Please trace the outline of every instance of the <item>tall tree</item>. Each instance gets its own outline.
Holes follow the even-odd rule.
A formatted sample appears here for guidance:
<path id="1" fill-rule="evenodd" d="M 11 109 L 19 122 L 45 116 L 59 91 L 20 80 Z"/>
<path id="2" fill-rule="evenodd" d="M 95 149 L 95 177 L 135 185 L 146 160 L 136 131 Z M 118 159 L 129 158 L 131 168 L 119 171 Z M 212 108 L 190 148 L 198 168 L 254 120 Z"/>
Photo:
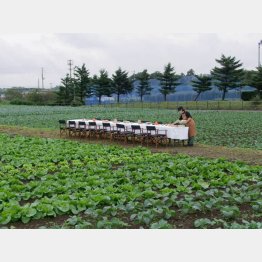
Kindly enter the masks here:
<path id="1" fill-rule="evenodd" d="M 89 97 L 92 95 L 92 91 L 90 83 L 89 72 L 86 68 L 85 64 L 83 64 L 82 67 L 75 67 L 74 75 L 75 79 L 74 78 L 75 90 L 75 96 L 78 97 L 82 104 L 84 104 L 85 97 Z"/>
<path id="2" fill-rule="evenodd" d="M 177 76 L 174 70 L 174 67 L 171 66 L 171 63 L 168 63 L 164 68 L 164 72 L 159 75 L 158 80 L 160 80 L 160 93 L 164 95 L 164 99 L 166 102 L 167 95 L 175 92 L 175 89 L 178 84 L 177 80 L 179 79 L 179 76 Z"/>
<path id="3" fill-rule="evenodd" d="M 244 75 L 243 84 L 246 85 L 250 85 L 251 87 L 253 80 L 254 76 L 255 76 L 257 71 L 253 70 L 244 70 Z"/>
<path id="4" fill-rule="evenodd" d="M 262 97 L 262 66 L 258 66 L 260 67 L 257 67 L 257 71 L 255 71 L 255 73 L 252 79 L 251 84 L 251 85 L 257 89 L 258 95 L 259 95 L 261 99 Z"/>
<path id="5" fill-rule="evenodd" d="M 207 75 L 195 75 L 196 79 L 197 80 L 192 80 L 193 91 L 197 92 L 197 96 L 195 98 L 195 102 L 199 96 L 202 92 L 204 92 L 208 91 L 212 89 L 211 85 L 212 85 L 211 77 Z"/>
<path id="6" fill-rule="evenodd" d="M 140 97 L 141 103 L 144 95 L 149 95 L 151 93 L 152 87 L 151 87 L 149 82 L 150 78 L 150 73 L 149 75 L 146 69 L 136 75 L 136 80 L 140 81 L 139 82 L 138 85 L 136 89 L 137 93 Z"/>
<path id="7" fill-rule="evenodd" d="M 126 71 L 122 71 L 122 69 L 120 68 L 114 72 L 116 73 L 112 75 L 112 79 L 113 93 L 117 95 L 117 101 L 119 104 L 120 95 L 131 93 L 133 89 L 133 86 L 131 81 L 128 76 L 128 74 Z"/>
<path id="8" fill-rule="evenodd" d="M 157 79 L 161 76 L 161 72 L 157 71 L 154 72 L 150 74 L 150 79 Z"/>
<path id="9" fill-rule="evenodd" d="M 61 85 L 59 86 L 59 90 L 57 93 L 57 103 L 64 105 L 70 105 L 74 98 L 74 83 L 72 77 L 71 79 L 68 73 L 66 76 L 66 77 L 61 79 Z"/>
<path id="10" fill-rule="evenodd" d="M 98 96 L 99 104 L 101 104 L 101 99 L 103 95 L 106 96 L 111 96 L 112 92 L 112 80 L 108 77 L 108 73 L 106 70 L 102 69 L 101 71 L 100 69 L 100 75 L 98 76 L 94 75 L 92 82 L 93 82 L 93 88 L 94 94 L 97 98 Z"/>
<path id="11" fill-rule="evenodd" d="M 236 58 L 231 56 L 227 57 L 222 54 L 221 59 L 216 59 L 216 63 L 217 61 L 221 66 L 220 68 L 218 67 L 213 68 L 211 72 L 215 85 L 223 92 L 222 96 L 222 100 L 224 100 L 225 96 L 228 91 L 228 90 L 240 87 L 243 85 L 243 80 L 244 72 L 242 68 L 241 69 L 242 64 L 240 60 L 236 61 Z"/>
<path id="12" fill-rule="evenodd" d="M 188 76 L 194 76 L 195 74 L 195 72 L 192 68 L 188 70 L 186 74 Z"/>

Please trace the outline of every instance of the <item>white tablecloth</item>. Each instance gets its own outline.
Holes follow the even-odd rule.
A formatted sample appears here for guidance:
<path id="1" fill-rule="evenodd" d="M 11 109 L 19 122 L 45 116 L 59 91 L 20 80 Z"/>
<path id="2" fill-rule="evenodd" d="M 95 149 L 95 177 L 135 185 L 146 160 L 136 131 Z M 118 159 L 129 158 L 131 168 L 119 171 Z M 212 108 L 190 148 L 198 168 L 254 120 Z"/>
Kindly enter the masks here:
<path id="1" fill-rule="evenodd" d="M 167 132 L 167 137 L 171 139 L 180 140 L 187 140 L 188 138 L 188 127 L 182 126 L 159 125 L 158 125 L 155 125 L 156 129 L 162 131 L 166 130 Z M 95 120 L 96 123 L 101 129 L 103 121 L 104 123 L 106 122 L 110 123 L 111 127 L 112 127 L 116 128 L 116 124 L 118 123 L 120 124 L 124 124 L 127 129 L 131 131 L 131 125 L 140 125 L 144 132 L 146 132 L 146 126 L 152 125 L 153 124 L 139 123 L 134 123 L 125 121 L 123 122 L 118 122 L 103 120 Z M 89 121 L 90 122 L 94 122 L 94 120 L 90 119 L 74 119 L 72 120 L 68 120 L 67 122 L 67 126 L 69 121 L 75 121 L 76 123 L 76 127 L 78 127 L 78 123 L 81 121 L 85 122 L 87 126 Z M 161 134 L 163 133 L 165 132 L 161 132 Z"/>

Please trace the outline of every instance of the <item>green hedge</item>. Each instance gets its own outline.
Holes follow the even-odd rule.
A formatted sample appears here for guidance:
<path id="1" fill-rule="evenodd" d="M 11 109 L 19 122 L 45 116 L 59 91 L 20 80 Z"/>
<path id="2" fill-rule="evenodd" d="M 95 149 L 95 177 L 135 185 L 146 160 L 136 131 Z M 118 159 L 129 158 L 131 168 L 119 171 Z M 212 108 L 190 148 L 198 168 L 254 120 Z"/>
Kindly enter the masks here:
<path id="1" fill-rule="evenodd" d="M 245 101 L 249 101 L 253 99 L 257 94 L 257 91 L 244 91 L 246 92 L 242 92 L 241 95 L 241 99 Z"/>

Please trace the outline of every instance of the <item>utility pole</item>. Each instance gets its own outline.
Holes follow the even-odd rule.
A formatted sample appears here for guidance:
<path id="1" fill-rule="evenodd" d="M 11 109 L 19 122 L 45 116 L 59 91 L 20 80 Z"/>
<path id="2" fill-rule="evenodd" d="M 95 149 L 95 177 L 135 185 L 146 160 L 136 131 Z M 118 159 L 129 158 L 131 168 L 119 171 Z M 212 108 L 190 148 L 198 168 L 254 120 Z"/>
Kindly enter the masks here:
<path id="1" fill-rule="evenodd" d="M 260 58 L 260 45 L 262 44 L 262 40 L 260 40 L 260 42 L 258 44 L 258 67 L 262 66 L 261 65 Z"/>
<path id="2" fill-rule="evenodd" d="M 44 89 L 44 78 L 45 80 L 44 75 L 43 69 L 42 67 L 42 72 L 41 76 L 42 80 L 42 89 Z"/>
<path id="3" fill-rule="evenodd" d="M 71 59 L 67 61 L 68 66 L 69 64 L 69 68 L 70 76 L 69 74 L 70 78 L 71 84 L 73 84 L 73 100 L 75 103 L 75 84 L 72 80 L 72 72 L 71 74 L 72 70 L 73 61 Z"/>
<path id="4" fill-rule="evenodd" d="M 67 61 L 67 63 L 69 66 L 70 76 L 70 80 L 71 78 L 71 74 L 73 62 L 71 59 Z"/>
<path id="5" fill-rule="evenodd" d="M 38 79 L 38 86 L 37 84 L 39 90 L 40 87 L 39 82 L 39 77 Z"/>

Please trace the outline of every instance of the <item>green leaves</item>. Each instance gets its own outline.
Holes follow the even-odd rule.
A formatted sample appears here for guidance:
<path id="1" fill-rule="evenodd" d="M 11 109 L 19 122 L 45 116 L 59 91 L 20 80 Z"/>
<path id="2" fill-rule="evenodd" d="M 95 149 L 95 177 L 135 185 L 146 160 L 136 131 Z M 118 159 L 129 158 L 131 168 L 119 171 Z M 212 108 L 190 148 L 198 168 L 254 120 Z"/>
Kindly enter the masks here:
<path id="1" fill-rule="evenodd" d="M 11 214 L 5 213 L 2 212 L 1 216 L 0 217 L 0 223 L 1 225 L 5 225 L 9 223 L 11 220 L 12 219 Z"/>
<path id="2" fill-rule="evenodd" d="M 126 228 L 130 227 L 157 228 L 171 228 L 180 227 L 188 215 L 196 218 L 194 227 L 199 228 L 229 227 L 243 219 L 253 219 L 261 217 L 261 179 L 262 170 L 260 166 L 252 166 L 237 162 L 229 162 L 224 159 L 210 159 L 200 158 L 179 154 L 175 155 L 158 153 L 152 154 L 148 149 L 141 147 L 127 149 L 122 147 L 80 143 L 72 141 L 33 138 L 11 137 L 0 134 L 0 192 L 0 225 L 10 226 L 19 221 L 30 224 L 31 220 L 41 219 L 47 217 L 72 216 L 63 226 L 70 228 Z M 224 222 L 201 220 L 196 219 L 211 213 L 216 215 L 216 219 L 225 218 Z M 248 214 L 241 213 L 239 209 L 248 204 Z"/>
<path id="3" fill-rule="evenodd" d="M 216 222 L 209 220 L 211 219 L 204 218 L 202 219 L 198 219 L 194 221 L 194 226 L 197 228 L 207 228 L 214 225 L 215 223 Z"/>
<path id="4" fill-rule="evenodd" d="M 240 212 L 238 207 L 236 206 L 226 206 L 222 208 L 220 209 L 222 210 L 220 210 L 224 217 L 229 218 L 233 218 L 239 215 L 239 211 Z"/>
<path id="5" fill-rule="evenodd" d="M 172 227 L 173 226 L 169 224 L 166 220 L 162 219 L 161 220 L 155 223 L 151 224 L 150 228 L 153 229 L 171 229 Z"/>
<path id="6" fill-rule="evenodd" d="M 201 187 L 205 189 L 209 188 L 210 184 L 206 182 L 202 181 L 198 181 L 198 183 Z"/>
<path id="7" fill-rule="evenodd" d="M 55 208 L 63 213 L 67 213 L 70 209 L 70 206 L 68 202 L 64 201 L 55 201 L 54 204 Z"/>

